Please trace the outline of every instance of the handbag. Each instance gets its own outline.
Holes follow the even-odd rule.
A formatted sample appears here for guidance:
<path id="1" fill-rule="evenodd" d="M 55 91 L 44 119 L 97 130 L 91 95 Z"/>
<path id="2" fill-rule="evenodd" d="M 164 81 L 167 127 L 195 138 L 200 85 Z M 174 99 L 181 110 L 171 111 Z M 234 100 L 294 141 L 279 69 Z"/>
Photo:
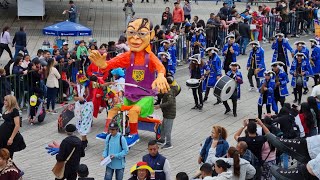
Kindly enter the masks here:
<path id="1" fill-rule="evenodd" d="M 57 179 L 62 179 L 64 176 L 65 169 L 65 165 L 69 159 L 70 159 L 73 154 L 75 150 L 75 149 L 74 147 L 72 151 L 65 161 L 58 162 L 58 160 L 52 170 L 53 173 Z"/>

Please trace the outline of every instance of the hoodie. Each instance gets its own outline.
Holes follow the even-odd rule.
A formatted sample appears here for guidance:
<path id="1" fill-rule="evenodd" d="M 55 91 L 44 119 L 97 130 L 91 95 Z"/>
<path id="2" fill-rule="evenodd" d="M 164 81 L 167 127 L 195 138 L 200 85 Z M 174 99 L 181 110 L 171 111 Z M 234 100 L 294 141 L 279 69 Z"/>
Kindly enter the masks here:
<path id="1" fill-rule="evenodd" d="M 247 161 L 241 158 L 240 159 L 240 175 L 239 177 L 233 176 L 229 179 L 232 180 L 239 180 L 252 179 L 256 173 L 256 169 Z M 206 162 L 207 163 L 214 164 L 216 161 L 220 159 L 223 160 L 231 165 L 231 167 L 230 169 L 233 175 L 233 158 L 218 158 L 215 156 L 216 152 L 216 148 L 212 148 L 211 146 Z"/>
<path id="2" fill-rule="evenodd" d="M 214 177 L 213 176 L 211 180 L 231 180 L 235 178 L 233 175 L 233 172 L 228 170 L 229 171 L 223 172 L 220 174 L 217 175 L 219 176 Z"/>

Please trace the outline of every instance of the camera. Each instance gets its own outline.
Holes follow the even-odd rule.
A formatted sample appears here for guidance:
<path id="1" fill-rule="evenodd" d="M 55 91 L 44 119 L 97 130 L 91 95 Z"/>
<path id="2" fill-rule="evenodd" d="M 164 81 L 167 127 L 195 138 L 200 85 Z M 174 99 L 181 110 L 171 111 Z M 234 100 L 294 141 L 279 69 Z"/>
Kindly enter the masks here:
<path id="1" fill-rule="evenodd" d="M 255 119 L 248 119 L 250 123 L 251 121 L 256 122 L 258 121 Z"/>

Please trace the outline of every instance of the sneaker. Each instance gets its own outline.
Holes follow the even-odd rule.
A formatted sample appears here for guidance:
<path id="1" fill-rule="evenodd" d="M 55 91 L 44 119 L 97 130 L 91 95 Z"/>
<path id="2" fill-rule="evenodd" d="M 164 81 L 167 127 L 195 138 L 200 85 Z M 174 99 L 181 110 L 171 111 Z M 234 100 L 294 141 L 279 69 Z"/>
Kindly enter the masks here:
<path id="1" fill-rule="evenodd" d="M 221 103 L 221 100 L 217 100 L 217 102 L 213 104 L 216 105 L 217 105 Z"/>
<path id="2" fill-rule="evenodd" d="M 198 109 L 199 107 L 200 106 L 196 105 L 195 106 L 190 109 Z"/>
<path id="3" fill-rule="evenodd" d="M 249 90 L 250 92 L 255 90 L 255 88 L 254 87 L 250 87 Z"/>
<path id="4" fill-rule="evenodd" d="M 227 109 L 224 114 L 226 114 L 230 112 L 231 110 L 232 109 Z"/>
<path id="5" fill-rule="evenodd" d="M 311 159 L 308 152 L 307 143 L 305 139 L 285 139 L 279 138 L 274 135 L 270 133 L 269 132 L 266 136 L 266 137 L 272 145 L 273 145 L 280 151 L 288 154 L 298 161 L 302 163 L 308 163 L 309 159 L 310 161 Z"/>
<path id="6" fill-rule="evenodd" d="M 198 106 L 198 109 L 201 111 L 203 107 L 202 103 L 201 105 Z"/>
<path id="7" fill-rule="evenodd" d="M 64 98 L 67 97 L 67 96 L 64 92 L 63 95 Z"/>
<path id="8" fill-rule="evenodd" d="M 108 134 L 109 133 L 103 132 L 101 133 L 96 135 L 96 139 L 101 140 L 103 140 L 103 142 L 106 138 Z"/>
<path id="9" fill-rule="evenodd" d="M 59 113 L 55 110 L 51 111 L 52 114 L 56 114 Z"/>
<path id="10" fill-rule="evenodd" d="M 174 147 L 170 144 L 165 144 L 165 145 L 160 148 L 163 149 L 170 149 Z"/>
<path id="11" fill-rule="evenodd" d="M 303 93 L 305 95 L 309 92 L 308 88 L 307 90 L 306 88 Z"/>
<path id="12" fill-rule="evenodd" d="M 206 102 L 208 98 L 209 97 L 204 97 L 203 102 Z"/>
<path id="13" fill-rule="evenodd" d="M 132 147 L 134 145 L 138 142 L 139 142 L 139 135 L 137 134 L 132 134 L 134 135 L 130 135 L 126 137 L 126 142 L 127 140 L 128 147 Z"/>
<path id="14" fill-rule="evenodd" d="M 234 117 L 237 117 L 237 113 L 233 113 Z"/>
<path id="15" fill-rule="evenodd" d="M 162 145 L 164 145 L 165 144 L 165 140 L 159 139 L 158 141 L 157 139 L 157 144 Z"/>

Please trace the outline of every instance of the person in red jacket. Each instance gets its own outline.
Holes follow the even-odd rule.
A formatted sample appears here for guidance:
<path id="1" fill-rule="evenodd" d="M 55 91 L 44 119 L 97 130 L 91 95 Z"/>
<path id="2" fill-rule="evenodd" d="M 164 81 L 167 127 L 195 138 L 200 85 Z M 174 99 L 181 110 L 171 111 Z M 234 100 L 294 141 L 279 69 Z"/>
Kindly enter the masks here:
<path id="1" fill-rule="evenodd" d="M 181 25 L 184 21 L 184 14 L 183 10 L 180 6 L 178 2 L 175 2 L 174 5 L 175 7 L 173 11 L 173 21 L 174 25 L 178 28 L 176 29 L 179 30 Z"/>

